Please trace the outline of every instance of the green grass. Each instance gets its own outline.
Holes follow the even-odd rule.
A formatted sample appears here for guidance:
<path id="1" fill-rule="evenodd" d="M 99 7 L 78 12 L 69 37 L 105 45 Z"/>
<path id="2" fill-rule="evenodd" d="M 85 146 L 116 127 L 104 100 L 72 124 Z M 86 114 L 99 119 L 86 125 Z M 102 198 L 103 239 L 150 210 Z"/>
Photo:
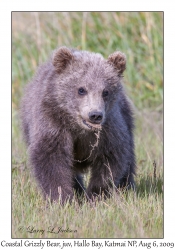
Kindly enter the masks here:
<path id="1" fill-rule="evenodd" d="M 12 16 L 12 115 L 12 237 L 17 238 L 131 238 L 163 238 L 163 103 L 163 18 L 162 13 L 124 12 L 103 12 L 83 13 L 79 12 L 63 13 L 20 13 L 14 12 Z M 135 106 L 135 116 L 136 122 L 135 137 L 136 155 L 137 161 L 136 192 L 113 194 L 110 199 L 98 202 L 93 206 L 84 201 L 81 206 L 75 201 L 62 207 L 57 203 L 51 204 L 44 201 L 31 174 L 27 156 L 26 148 L 22 139 L 19 118 L 19 106 L 24 86 L 32 77 L 38 64 L 46 60 L 52 50 L 61 45 L 102 53 L 105 58 L 117 49 L 125 53 L 127 57 L 127 68 L 124 75 L 124 81 L 126 89 Z M 48 227 L 65 229 L 69 229 L 76 232 L 61 232 L 57 234 L 47 232 Z M 44 232 L 27 232 L 28 226 L 32 230 L 44 230 Z"/>

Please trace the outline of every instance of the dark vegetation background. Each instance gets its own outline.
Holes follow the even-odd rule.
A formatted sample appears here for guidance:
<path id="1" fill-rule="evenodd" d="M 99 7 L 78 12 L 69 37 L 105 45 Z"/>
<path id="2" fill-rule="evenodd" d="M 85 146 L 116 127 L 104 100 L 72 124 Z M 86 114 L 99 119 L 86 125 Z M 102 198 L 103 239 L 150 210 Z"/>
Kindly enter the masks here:
<path id="1" fill-rule="evenodd" d="M 20 12 L 12 12 L 12 19 L 12 237 L 26 237 L 37 238 L 41 237 L 78 238 L 158 238 L 163 237 L 163 110 L 163 12 Z M 137 174 L 136 179 L 137 191 L 112 197 L 108 200 L 99 202 L 95 207 L 91 207 L 85 202 L 80 208 L 76 202 L 61 208 L 59 204 L 47 204 L 43 199 L 30 172 L 26 149 L 22 138 L 19 119 L 19 107 L 24 87 L 31 79 L 38 65 L 46 60 L 51 51 L 61 45 L 100 53 L 106 58 L 116 50 L 120 50 L 127 55 L 127 68 L 124 74 L 124 82 L 126 90 L 135 107 L 135 117 L 136 121 L 135 138 L 137 165 Z M 77 230 L 76 232 L 53 234 L 46 232 L 49 226 L 66 229 Z M 27 232 L 27 226 L 32 226 L 36 229 L 42 229 L 46 230 L 44 234 Z M 18 229 L 22 226 L 23 230 Z"/>

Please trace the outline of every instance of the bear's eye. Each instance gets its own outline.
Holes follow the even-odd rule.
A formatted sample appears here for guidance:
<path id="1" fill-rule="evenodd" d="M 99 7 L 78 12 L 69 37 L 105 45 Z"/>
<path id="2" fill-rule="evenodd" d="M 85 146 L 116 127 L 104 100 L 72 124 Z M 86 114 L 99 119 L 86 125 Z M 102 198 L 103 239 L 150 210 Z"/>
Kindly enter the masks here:
<path id="1" fill-rule="evenodd" d="M 105 97 L 107 97 L 109 95 L 109 91 L 107 90 L 103 90 L 102 96 Z"/>
<path id="2" fill-rule="evenodd" d="M 78 93 L 79 95 L 83 95 L 87 94 L 87 91 L 83 88 L 82 87 L 78 89 Z"/>

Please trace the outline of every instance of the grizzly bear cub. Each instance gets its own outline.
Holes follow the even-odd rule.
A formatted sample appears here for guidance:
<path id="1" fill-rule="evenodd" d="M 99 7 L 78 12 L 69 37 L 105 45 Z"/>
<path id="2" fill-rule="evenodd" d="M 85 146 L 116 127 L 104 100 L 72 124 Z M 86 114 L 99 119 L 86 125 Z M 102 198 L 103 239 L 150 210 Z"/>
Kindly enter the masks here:
<path id="1" fill-rule="evenodd" d="M 42 190 L 45 197 L 50 197 L 51 200 L 60 200 L 61 204 L 73 198 L 74 192 L 80 194 L 85 193 L 89 200 L 98 195 L 109 196 L 111 186 L 128 188 L 134 186 L 135 160 L 133 134 L 133 120 L 131 107 L 122 86 L 122 74 L 126 66 L 126 58 L 124 54 L 118 51 L 114 52 L 106 60 L 99 54 L 61 47 L 54 51 L 50 59 L 44 64 L 40 66 L 35 77 L 29 85 L 27 85 L 21 108 L 22 126 L 26 142 L 28 146 L 29 158 L 37 180 Z M 82 174 L 90 167 L 90 180 L 87 189 L 84 188 Z"/>

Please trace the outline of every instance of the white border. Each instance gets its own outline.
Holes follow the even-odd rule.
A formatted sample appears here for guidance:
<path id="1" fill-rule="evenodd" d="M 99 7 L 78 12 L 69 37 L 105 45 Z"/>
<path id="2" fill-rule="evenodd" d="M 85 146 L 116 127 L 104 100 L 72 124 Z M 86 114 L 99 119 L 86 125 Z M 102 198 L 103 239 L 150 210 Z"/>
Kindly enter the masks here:
<path id="1" fill-rule="evenodd" d="M 0 180 L 0 189 L 1 195 L 0 204 L 0 220 L 1 224 L 0 229 L 0 241 L 4 239 L 12 242 L 11 237 L 11 11 L 84 11 L 140 11 L 164 11 L 165 26 L 164 27 L 164 40 L 165 44 L 164 61 L 165 68 L 164 75 L 164 106 L 165 110 L 164 121 L 165 128 L 164 139 L 164 150 L 165 189 L 164 207 L 165 205 L 164 227 L 164 241 L 173 241 L 175 229 L 175 207 L 174 196 L 175 188 L 174 184 L 175 174 L 175 158 L 174 160 L 175 150 L 174 144 L 175 140 L 175 107 L 174 109 L 175 91 L 174 73 L 175 69 L 174 56 L 175 48 L 175 23 L 174 6 L 173 1 L 165 3 L 162 1 L 154 2 L 149 0 L 145 1 L 136 1 L 132 0 L 124 1 L 86 1 L 71 1 L 66 0 L 62 1 L 36 1 L 32 0 L 28 1 L 7 0 L 1 1 L 0 20 L 0 76 L 1 80 L 0 97 L 0 165 L 1 169 Z"/>

